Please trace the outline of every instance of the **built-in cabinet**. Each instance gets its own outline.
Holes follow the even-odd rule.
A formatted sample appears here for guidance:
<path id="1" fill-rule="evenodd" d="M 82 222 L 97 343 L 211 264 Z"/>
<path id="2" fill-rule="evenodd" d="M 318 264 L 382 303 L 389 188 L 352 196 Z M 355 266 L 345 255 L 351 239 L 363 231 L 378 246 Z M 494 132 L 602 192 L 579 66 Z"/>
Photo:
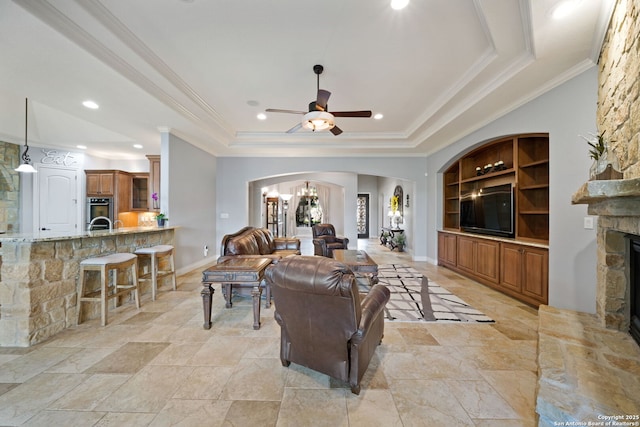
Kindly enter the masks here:
<path id="1" fill-rule="evenodd" d="M 131 209 L 134 211 L 150 211 L 150 203 L 151 199 L 149 191 L 149 173 L 136 173 L 132 175 L 132 202 Z"/>
<path id="2" fill-rule="evenodd" d="M 438 264 L 449 268 L 533 305 L 546 304 L 548 299 L 549 184 L 549 142 L 548 133 L 517 135 L 499 138 L 465 154 L 455 161 L 443 174 L 443 229 L 438 236 Z M 503 184 L 512 184 L 514 191 L 514 220 L 515 230 L 513 238 L 492 237 L 462 232 L 460 228 L 460 202 L 463 196 L 487 187 L 497 186 Z"/>
<path id="3" fill-rule="evenodd" d="M 464 233 L 440 231 L 438 235 L 438 264 L 449 268 L 502 292 L 534 306 L 548 303 L 548 248 L 534 243 L 517 243 L 511 239 L 475 235 Z"/>
<path id="4" fill-rule="evenodd" d="M 85 170 L 86 176 L 86 183 L 87 197 L 108 197 L 112 198 L 114 216 L 116 216 L 120 213 L 132 211 L 132 175 L 127 172 L 115 170 Z"/>

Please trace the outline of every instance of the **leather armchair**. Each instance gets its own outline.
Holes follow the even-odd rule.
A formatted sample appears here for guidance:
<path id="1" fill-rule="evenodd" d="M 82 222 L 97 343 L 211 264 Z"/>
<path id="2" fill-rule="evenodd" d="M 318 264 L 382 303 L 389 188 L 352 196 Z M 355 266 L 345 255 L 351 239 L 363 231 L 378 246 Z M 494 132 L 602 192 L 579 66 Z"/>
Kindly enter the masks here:
<path id="1" fill-rule="evenodd" d="M 345 237 L 340 237 L 336 236 L 335 227 L 331 224 L 317 224 L 312 227 L 314 251 L 314 255 L 317 255 L 332 258 L 334 249 L 347 249 L 349 239 Z"/>
<path id="2" fill-rule="evenodd" d="M 384 331 L 384 308 L 390 297 L 390 291 L 383 285 L 375 284 L 361 301 L 354 275 L 348 267 L 332 259 L 314 256 L 290 256 L 269 267 L 265 274 L 275 302 L 275 319 L 281 328 L 280 360 L 283 366 L 288 366 L 292 362 L 349 383 L 352 393 L 359 394 L 361 380 L 377 347 L 381 342 Z"/>

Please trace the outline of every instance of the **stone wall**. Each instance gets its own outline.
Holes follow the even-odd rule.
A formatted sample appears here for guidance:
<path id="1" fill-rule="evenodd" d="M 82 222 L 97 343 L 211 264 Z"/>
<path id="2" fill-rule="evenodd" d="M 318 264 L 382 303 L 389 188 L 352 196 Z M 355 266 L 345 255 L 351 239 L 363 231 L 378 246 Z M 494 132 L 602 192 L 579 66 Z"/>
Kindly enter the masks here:
<path id="1" fill-rule="evenodd" d="M 0 299 L 2 303 L 0 321 L 0 346 L 28 347 L 53 336 L 64 329 L 75 325 L 77 312 L 77 288 L 80 260 L 103 254 L 119 252 L 134 252 L 137 248 L 165 244 L 174 245 L 174 229 L 168 228 L 149 231 L 114 235 L 107 234 L 95 237 L 83 237 L 55 240 L 3 242 L 2 282 L 0 284 Z M 100 304 L 83 303 L 81 321 L 100 317 Z M 89 291 L 99 289 L 99 277 L 97 273 L 87 273 L 87 286 Z M 150 293 L 150 282 L 143 282 L 140 289 L 141 294 Z"/>
<path id="2" fill-rule="evenodd" d="M 640 19 L 640 0 L 617 0 L 610 24 L 601 52 L 599 64 L 599 84 L 597 122 L 599 132 L 606 131 L 605 137 L 610 140 L 610 146 L 618 159 L 625 179 L 640 177 Z"/>
<path id="3" fill-rule="evenodd" d="M 19 166 L 20 147 L 17 145 L 0 141 L 0 231 L 15 232 L 19 231 L 19 173 L 13 170 Z"/>

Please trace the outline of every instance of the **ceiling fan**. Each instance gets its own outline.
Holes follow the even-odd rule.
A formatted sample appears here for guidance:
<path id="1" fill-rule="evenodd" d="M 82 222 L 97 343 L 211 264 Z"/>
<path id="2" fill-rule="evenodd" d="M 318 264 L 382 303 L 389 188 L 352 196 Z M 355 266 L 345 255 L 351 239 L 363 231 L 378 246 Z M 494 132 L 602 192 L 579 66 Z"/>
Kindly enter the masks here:
<path id="1" fill-rule="evenodd" d="M 324 69 L 322 65 L 314 65 L 313 70 L 317 77 L 317 95 L 316 100 L 309 103 L 309 107 L 308 111 L 303 111 L 266 108 L 265 112 L 271 112 L 297 114 L 305 115 L 302 121 L 287 131 L 287 133 L 292 133 L 302 128 L 305 128 L 314 131 L 328 129 L 335 136 L 339 135 L 343 132 L 339 127 L 335 125 L 334 117 L 359 117 L 368 118 L 372 116 L 372 112 L 368 110 L 364 111 L 351 111 L 329 112 L 327 104 L 331 92 L 319 88 L 319 77 Z"/>

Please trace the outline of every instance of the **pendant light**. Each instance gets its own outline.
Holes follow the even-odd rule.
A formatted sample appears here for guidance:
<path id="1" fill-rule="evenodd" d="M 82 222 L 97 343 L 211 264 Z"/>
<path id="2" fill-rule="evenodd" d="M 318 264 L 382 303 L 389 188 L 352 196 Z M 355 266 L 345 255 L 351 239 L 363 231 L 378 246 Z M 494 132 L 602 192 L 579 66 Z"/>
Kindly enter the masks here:
<path id="1" fill-rule="evenodd" d="M 31 160 L 28 154 L 28 148 L 29 150 L 27 137 L 28 121 L 28 97 L 25 100 L 25 149 L 22 155 L 22 162 L 19 167 L 15 169 L 17 172 L 30 173 L 36 173 L 37 171 L 31 164 Z"/>

